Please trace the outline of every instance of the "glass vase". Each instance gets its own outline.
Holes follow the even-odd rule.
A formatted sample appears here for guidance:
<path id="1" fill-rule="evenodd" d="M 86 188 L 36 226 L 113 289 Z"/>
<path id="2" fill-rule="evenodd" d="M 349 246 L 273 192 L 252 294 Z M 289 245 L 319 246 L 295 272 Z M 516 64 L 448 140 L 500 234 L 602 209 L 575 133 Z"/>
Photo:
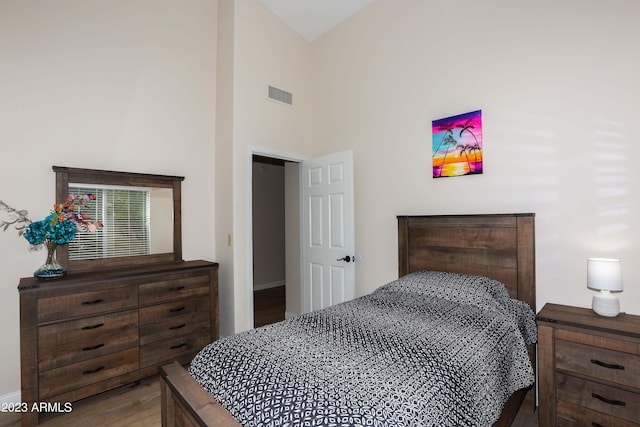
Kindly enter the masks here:
<path id="1" fill-rule="evenodd" d="M 47 256 L 45 264 L 41 266 L 34 272 L 34 276 L 40 279 L 56 279 L 61 277 L 65 275 L 66 271 L 57 261 L 56 256 L 56 252 L 57 244 L 52 241 L 48 240 L 44 244 L 47 251 Z"/>

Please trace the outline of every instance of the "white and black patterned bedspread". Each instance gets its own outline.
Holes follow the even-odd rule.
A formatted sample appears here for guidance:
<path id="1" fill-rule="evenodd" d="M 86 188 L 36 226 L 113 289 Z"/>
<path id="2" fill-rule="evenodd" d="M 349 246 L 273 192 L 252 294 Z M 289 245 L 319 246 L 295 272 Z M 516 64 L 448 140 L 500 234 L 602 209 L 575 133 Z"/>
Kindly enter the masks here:
<path id="1" fill-rule="evenodd" d="M 484 277 L 438 272 L 420 272 L 411 274 L 381 287 L 370 295 L 282 322 L 224 338 L 204 348 L 194 359 L 189 369 L 190 374 L 242 424 L 248 426 L 489 426 L 499 417 L 504 404 L 513 391 L 532 385 L 534 376 L 525 345 L 537 341 L 534 314 L 527 304 L 511 299 L 501 283 Z"/>

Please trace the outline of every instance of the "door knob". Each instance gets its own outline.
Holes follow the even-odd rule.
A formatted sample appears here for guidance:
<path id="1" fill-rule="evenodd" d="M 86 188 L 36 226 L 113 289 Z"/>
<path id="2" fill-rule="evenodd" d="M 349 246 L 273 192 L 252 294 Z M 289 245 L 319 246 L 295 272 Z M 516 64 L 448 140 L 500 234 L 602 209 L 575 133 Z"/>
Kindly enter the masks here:
<path id="1" fill-rule="evenodd" d="M 343 261 L 347 262 L 347 263 L 351 261 L 352 257 L 348 255 L 342 258 L 337 259 L 337 261 Z"/>

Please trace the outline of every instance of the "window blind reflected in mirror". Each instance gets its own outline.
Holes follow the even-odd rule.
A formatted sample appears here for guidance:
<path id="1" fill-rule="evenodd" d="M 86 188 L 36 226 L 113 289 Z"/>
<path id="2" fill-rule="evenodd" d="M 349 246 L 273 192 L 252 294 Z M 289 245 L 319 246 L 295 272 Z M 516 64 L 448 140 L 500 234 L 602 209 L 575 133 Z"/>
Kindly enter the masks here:
<path id="1" fill-rule="evenodd" d="M 96 185 L 90 186 L 82 186 L 78 184 L 69 184 L 69 190 L 70 194 L 94 194 L 97 198 L 82 210 L 93 218 L 103 223 L 104 227 L 94 233 L 78 233 L 75 239 L 69 243 L 69 260 L 78 260 L 143 255 L 151 254 L 151 238 L 150 234 L 151 214 L 151 188 L 146 188 L 107 186 Z"/>

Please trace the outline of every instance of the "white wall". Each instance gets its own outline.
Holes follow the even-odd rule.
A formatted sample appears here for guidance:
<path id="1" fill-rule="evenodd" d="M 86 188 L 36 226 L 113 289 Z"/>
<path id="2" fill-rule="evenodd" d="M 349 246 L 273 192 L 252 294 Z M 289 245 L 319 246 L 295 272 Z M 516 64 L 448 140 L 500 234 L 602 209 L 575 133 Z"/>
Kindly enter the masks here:
<path id="1" fill-rule="evenodd" d="M 220 327 L 220 335 L 225 336 L 234 333 L 234 317 L 235 307 L 233 262 L 234 258 L 233 248 L 233 173 L 234 167 L 233 154 L 234 102 L 233 98 L 234 90 L 234 34 L 235 0 L 220 0 L 218 12 L 218 43 L 217 48 L 218 54 L 216 80 L 216 105 L 215 156 L 214 168 L 215 172 L 215 228 L 216 232 L 215 247 L 216 260 L 219 264 L 219 270 L 218 274 L 219 284 L 218 288 Z"/>
<path id="2" fill-rule="evenodd" d="M 640 231 L 637 224 L 640 206 L 640 171 L 633 166 L 640 153 L 636 128 L 640 113 L 638 74 L 640 67 L 639 30 L 640 2 L 627 0 L 597 1 L 570 0 L 514 1 L 380 0 L 312 44 L 312 133 L 314 155 L 353 147 L 355 159 L 356 223 L 357 250 L 364 257 L 357 267 L 357 293 L 361 295 L 397 276 L 396 214 L 422 214 L 536 212 L 537 297 L 539 309 L 546 301 L 589 307 L 592 293 L 586 289 L 586 260 L 590 255 L 622 258 L 625 290 L 620 296 L 622 310 L 640 315 L 640 271 L 633 264 L 640 256 Z M 485 162 L 483 176 L 431 179 L 431 120 L 479 109 L 483 111 Z"/>
<path id="3" fill-rule="evenodd" d="M 232 231 L 228 222 L 224 229 L 216 228 L 219 238 L 227 234 L 233 234 L 233 255 L 225 266 L 233 270 L 233 313 L 221 305 L 221 324 L 226 329 L 222 332 L 238 332 L 252 327 L 252 311 L 249 305 L 251 276 L 250 259 L 251 248 L 250 241 L 251 153 L 274 155 L 278 154 L 286 158 L 297 159 L 309 153 L 309 86 L 311 59 L 311 50 L 308 42 L 283 23 L 258 0 L 234 2 L 233 19 L 233 124 L 233 167 L 226 178 L 232 187 Z M 293 94 L 293 106 L 285 105 L 268 99 L 268 88 L 270 84 Z"/>
<path id="4" fill-rule="evenodd" d="M 212 165 L 214 154 L 217 0 L 186 0 L 178 2 L 154 2 L 152 7 L 145 1 L 90 2 L 83 0 L 61 0 L 37 3 L 20 0 L 4 0 L 0 8 L 0 199 L 19 209 L 27 209 L 34 220 L 44 218 L 54 202 L 54 180 L 53 165 L 185 176 L 182 198 L 183 234 L 183 254 L 185 258 L 214 260 L 213 170 Z M 0 270 L 3 276 L 0 291 L 0 320 L 3 326 L 3 349 L 0 353 L 0 396 L 20 389 L 18 285 L 19 277 L 29 276 L 44 260 L 44 253 L 28 253 L 28 243 L 11 229 L 0 234 Z"/>

